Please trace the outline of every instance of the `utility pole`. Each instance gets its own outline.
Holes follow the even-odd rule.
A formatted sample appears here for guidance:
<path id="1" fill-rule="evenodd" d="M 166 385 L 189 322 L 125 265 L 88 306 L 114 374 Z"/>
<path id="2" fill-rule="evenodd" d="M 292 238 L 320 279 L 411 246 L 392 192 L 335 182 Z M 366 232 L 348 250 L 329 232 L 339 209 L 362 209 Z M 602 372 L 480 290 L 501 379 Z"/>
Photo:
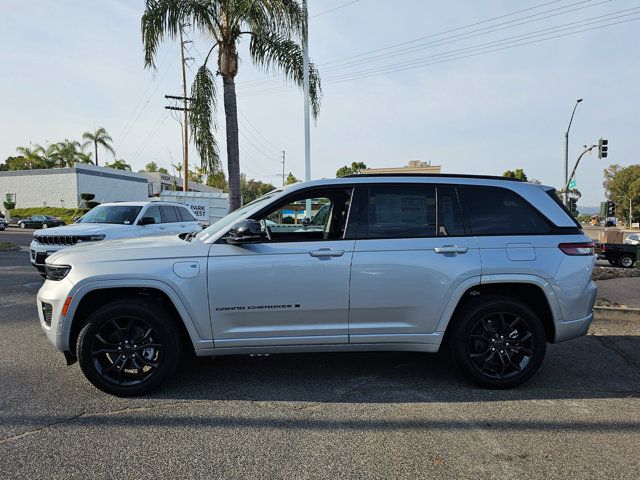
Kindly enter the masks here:
<path id="1" fill-rule="evenodd" d="M 188 191 L 188 171 L 189 173 L 188 164 L 188 112 L 186 82 L 186 68 L 184 51 L 183 30 L 183 25 L 180 25 L 179 31 L 182 77 L 182 90 L 184 101 L 184 120 L 183 124 L 184 130 L 184 143 L 183 166 L 183 172 L 184 176 L 183 181 L 183 191 Z"/>
<path id="2" fill-rule="evenodd" d="M 282 161 L 281 159 L 282 167 L 282 181 L 283 187 L 285 184 L 285 152 L 283 149 L 282 154 Z"/>
<path id="3" fill-rule="evenodd" d="M 583 101 L 583 98 L 577 99 L 573 109 L 569 124 L 567 129 L 565 133 L 565 147 L 564 170 L 564 184 L 568 185 L 569 180 L 568 173 L 568 145 L 569 133 L 576 109 L 579 103 Z M 565 206 L 568 205 L 568 193 L 565 187 L 564 198 L 564 202 Z"/>

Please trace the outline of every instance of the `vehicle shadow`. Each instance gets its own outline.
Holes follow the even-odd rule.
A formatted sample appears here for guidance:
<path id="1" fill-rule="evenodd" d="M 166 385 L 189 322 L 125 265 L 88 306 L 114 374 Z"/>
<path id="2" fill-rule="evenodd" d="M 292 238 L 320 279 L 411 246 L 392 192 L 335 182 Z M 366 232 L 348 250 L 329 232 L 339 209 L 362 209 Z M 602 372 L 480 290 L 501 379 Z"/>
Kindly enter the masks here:
<path id="1" fill-rule="evenodd" d="M 454 367 L 445 353 L 431 354 L 396 352 L 370 353 L 284 354 L 265 356 L 222 356 L 214 358 L 191 358 L 184 361 L 172 379 L 149 397 L 161 399 L 243 400 L 252 401 L 379 403 L 446 402 L 470 402 L 543 399 L 570 399 L 640 397 L 640 336 L 596 336 L 591 335 L 567 343 L 548 346 L 546 359 L 539 373 L 526 384 L 511 390 L 487 390 L 468 383 Z"/>

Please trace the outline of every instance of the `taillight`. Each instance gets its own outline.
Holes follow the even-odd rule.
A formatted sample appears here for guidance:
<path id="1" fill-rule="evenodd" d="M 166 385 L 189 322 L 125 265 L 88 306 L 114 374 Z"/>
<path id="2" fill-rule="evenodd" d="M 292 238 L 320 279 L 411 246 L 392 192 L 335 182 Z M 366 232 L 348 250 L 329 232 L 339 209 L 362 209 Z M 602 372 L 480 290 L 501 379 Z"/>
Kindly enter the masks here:
<path id="1" fill-rule="evenodd" d="M 577 256 L 587 256 L 594 255 L 594 248 L 595 246 L 593 242 L 582 242 L 578 243 L 564 243 L 557 245 L 566 255 Z"/>

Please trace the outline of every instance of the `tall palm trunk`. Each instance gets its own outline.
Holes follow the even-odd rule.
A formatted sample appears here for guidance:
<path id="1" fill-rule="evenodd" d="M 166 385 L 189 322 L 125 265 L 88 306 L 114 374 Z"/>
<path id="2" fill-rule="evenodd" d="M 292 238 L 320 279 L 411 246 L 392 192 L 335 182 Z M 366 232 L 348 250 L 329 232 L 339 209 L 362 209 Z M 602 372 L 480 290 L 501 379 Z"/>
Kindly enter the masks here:
<path id="1" fill-rule="evenodd" d="M 240 180 L 239 152 L 237 103 L 236 103 L 235 80 L 233 76 L 225 76 L 223 79 L 223 92 L 226 123 L 226 142 L 227 146 L 229 195 L 230 205 L 230 211 L 234 211 L 241 207 Z"/>
<path id="2" fill-rule="evenodd" d="M 94 141 L 95 155 L 95 165 L 98 166 L 98 146 L 97 141 Z"/>

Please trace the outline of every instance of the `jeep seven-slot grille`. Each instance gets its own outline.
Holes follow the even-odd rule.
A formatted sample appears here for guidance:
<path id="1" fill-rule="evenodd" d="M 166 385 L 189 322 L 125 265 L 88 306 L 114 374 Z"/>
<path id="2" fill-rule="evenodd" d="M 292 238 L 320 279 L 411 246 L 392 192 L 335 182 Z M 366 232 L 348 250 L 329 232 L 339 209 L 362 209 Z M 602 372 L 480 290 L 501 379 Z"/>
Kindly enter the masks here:
<path id="1" fill-rule="evenodd" d="M 33 237 L 37 242 L 43 245 L 74 245 L 80 241 L 85 241 L 90 237 L 79 235 L 38 235 Z"/>
<path id="2" fill-rule="evenodd" d="M 52 305 L 48 303 L 42 302 L 42 309 L 44 321 L 47 326 L 51 326 L 52 316 Z"/>

